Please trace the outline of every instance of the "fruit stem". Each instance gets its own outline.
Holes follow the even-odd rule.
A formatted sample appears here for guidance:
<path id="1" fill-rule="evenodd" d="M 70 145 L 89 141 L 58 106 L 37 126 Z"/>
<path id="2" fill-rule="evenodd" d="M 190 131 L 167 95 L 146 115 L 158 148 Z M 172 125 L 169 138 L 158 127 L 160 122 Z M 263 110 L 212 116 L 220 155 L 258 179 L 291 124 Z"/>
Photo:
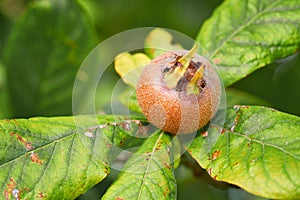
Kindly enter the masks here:
<path id="1" fill-rule="evenodd" d="M 198 81 L 203 77 L 204 71 L 204 67 L 202 64 L 197 70 L 190 82 L 188 83 L 187 88 L 188 93 L 196 94 L 200 94 L 199 93 Z"/>
<path id="2" fill-rule="evenodd" d="M 198 45 L 196 42 L 189 52 L 179 59 L 178 61 L 182 66 L 175 68 L 175 70 L 168 73 L 164 76 L 164 80 L 165 80 L 167 86 L 172 89 L 176 87 L 179 81 L 184 75 L 187 70 L 189 65 L 190 65 L 190 62 L 194 56 L 198 49 Z"/>

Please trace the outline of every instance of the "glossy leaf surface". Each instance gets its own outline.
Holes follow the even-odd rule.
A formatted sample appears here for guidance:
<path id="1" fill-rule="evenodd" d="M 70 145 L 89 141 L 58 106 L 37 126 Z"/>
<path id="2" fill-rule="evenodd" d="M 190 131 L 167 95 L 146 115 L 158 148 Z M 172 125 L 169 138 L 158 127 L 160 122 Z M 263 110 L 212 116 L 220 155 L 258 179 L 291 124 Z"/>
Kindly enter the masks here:
<path id="1" fill-rule="evenodd" d="M 43 197 L 49 199 L 73 199 L 85 192 L 94 185 L 104 179 L 110 171 L 110 163 L 121 150 L 141 145 L 143 141 L 139 136 L 139 131 L 142 125 L 140 120 L 115 116 L 104 116 L 97 118 L 89 116 L 83 116 L 81 117 L 32 118 L 28 119 L 6 120 L 0 120 L 0 136 L 1 140 L 0 149 L 0 184 L 1 186 L 0 199 L 8 199 L 13 198 L 16 194 L 21 199 L 35 199 Z"/>
<path id="2" fill-rule="evenodd" d="M 200 53 L 206 55 L 213 63 L 217 65 L 225 85 L 228 86 L 245 77 L 254 71 L 278 59 L 294 54 L 298 50 L 300 42 L 300 0 L 250 0 L 246 1 L 240 0 L 227 0 L 222 3 L 214 12 L 212 16 L 203 25 L 196 40 L 206 49 Z"/>
<path id="3" fill-rule="evenodd" d="M 117 179 L 109 189 L 102 199 L 154 199 L 176 199 L 176 183 L 173 170 L 174 170 L 173 166 L 174 156 L 173 154 L 174 148 L 172 144 L 172 137 L 160 131 L 146 140 L 136 153 L 128 160 L 119 175 Z"/>
<path id="4" fill-rule="evenodd" d="M 228 109 L 224 127 L 212 126 L 205 135 L 205 131 L 197 137 L 187 149 L 194 159 L 216 180 L 223 181 L 237 185 L 249 192 L 264 197 L 274 199 L 300 199 L 300 118 L 296 116 L 283 113 L 269 108 L 256 106 L 236 106 L 235 109 Z"/>

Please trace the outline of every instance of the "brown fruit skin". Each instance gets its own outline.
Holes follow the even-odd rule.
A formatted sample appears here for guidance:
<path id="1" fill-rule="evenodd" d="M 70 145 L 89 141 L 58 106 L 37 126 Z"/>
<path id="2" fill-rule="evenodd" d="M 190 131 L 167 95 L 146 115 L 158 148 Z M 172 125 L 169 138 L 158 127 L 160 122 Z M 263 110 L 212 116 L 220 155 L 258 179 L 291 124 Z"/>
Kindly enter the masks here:
<path id="1" fill-rule="evenodd" d="M 164 80 L 164 75 L 167 68 L 173 65 L 176 60 L 176 57 L 185 55 L 188 51 L 182 50 L 178 51 L 168 52 L 157 57 L 150 62 L 144 69 L 138 81 L 136 91 L 138 102 L 144 114 L 152 124 L 166 132 L 174 134 L 184 134 L 193 132 L 205 126 L 211 119 L 217 110 L 220 98 L 221 85 L 218 76 L 211 66 L 208 61 L 199 55 L 195 55 L 192 61 L 197 62 L 202 62 L 205 66 L 203 78 L 205 81 L 205 87 L 201 88 L 201 92 L 198 94 L 192 94 L 185 91 L 186 90 L 180 91 L 168 88 Z"/>

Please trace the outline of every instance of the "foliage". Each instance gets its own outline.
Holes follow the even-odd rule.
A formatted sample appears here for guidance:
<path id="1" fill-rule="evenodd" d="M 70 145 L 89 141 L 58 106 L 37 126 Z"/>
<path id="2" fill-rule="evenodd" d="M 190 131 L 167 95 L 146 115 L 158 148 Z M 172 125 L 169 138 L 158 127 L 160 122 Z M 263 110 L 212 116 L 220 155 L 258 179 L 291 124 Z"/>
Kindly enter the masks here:
<path id="1" fill-rule="evenodd" d="M 300 0 L 261 0 L 227 0 L 220 5 L 202 27 L 196 39 L 202 46 L 200 53 L 215 64 L 226 87 L 228 106 L 224 126 L 214 124 L 201 130 L 191 138 L 172 136 L 148 124 L 141 112 L 135 96 L 134 88 L 143 66 L 163 51 L 149 48 L 152 44 L 161 43 L 167 48 L 182 48 L 181 44 L 172 44 L 172 36 L 163 29 L 154 29 L 145 40 L 145 52 L 132 54 L 126 52 L 119 55 L 115 61 L 115 69 L 125 83 L 131 86 L 120 98 L 121 102 L 135 112 L 136 116 L 116 116 L 104 114 L 100 116 L 48 117 L 38 117 L 26 119 L 4 119 L 0 121 L 0 137 L 2 142 L 0 146 L 0 176 L 1 188 L 0 199 L 33 199 L 37 198 L 56 199 L 73 199 L 84 193 L 94 185 L 104 180 L 110 172 L 112 166 L 122 151 L 126 151 L 133 155 L 126 162 L 114 183 L 110 187 L 102 199 L 176 199 L 177 189 L 177 181 L 175 173 L 180 162 L 195 169 L 206 170 L 210 177 L 209 181 L 219 185 L 221 181 L 240 187 L 248 192 L 262 197 L 276 199 L 300 199 L 300 117 L 262 106 L 273 106 L 258 97 L 228 87 L 266 65 L 295 53 L 300 44 Z M 71 103 L 72 87 L 76 72 L 84 57 L 95 44 L 95 30 L 86 14 L 92 11 L 83 1 L 73 1 L 43 0 L 30 2 L 25 11 L 15 23 L 1 56 L 0 69 L 0 104 L 7 110 L 1 110 L 0 117 L 11 117 L 45 115 L 60 115 L 71 114 Z M 196 163 L 187 164 L 185 159 L 188 153 Z M 180 156 L 185 150 L 184 158 L 180 161 Z"/>
<path id="2" fill-rule="evenodd" d="M 74 1 L 59 1 L 39 1 L 32 4 L 22 16 L 18 20 L 14 26 L 9 37 L 2 56 L 3 63 L 7 68 L 7 85 L 10 96 L 10 102 L 12 106 L 13 115 L 18 117 L 23 116 L 25 112 L 29 116 L 34 116 L 46 113 L 49 115 L 62 115 L 71 114 L 72 89 L 75 76 L 83 59 L 92 48 L 95 42 L 94 37 L 87 19 L 79 5 Z"/>
<path id="3" fill-rule="evenodd" d="M 202 52 L 203 55 L 208 54 L 209 59 L 217 65 L 225 86 L 229 86 L 254 71 L 280 58 L 283 58 L 296 52 L 299 46 L 300 40 L 300 26 L 298 22 L 300 17 L 299 0 L 285 1 L 274 1 L 270 0 L 258 1 L 254 0 L 248 1 L 232 0 L 225 2 L 215 10 L 214 14 L 202 27 L 197 39 L 207 52 Z"/>

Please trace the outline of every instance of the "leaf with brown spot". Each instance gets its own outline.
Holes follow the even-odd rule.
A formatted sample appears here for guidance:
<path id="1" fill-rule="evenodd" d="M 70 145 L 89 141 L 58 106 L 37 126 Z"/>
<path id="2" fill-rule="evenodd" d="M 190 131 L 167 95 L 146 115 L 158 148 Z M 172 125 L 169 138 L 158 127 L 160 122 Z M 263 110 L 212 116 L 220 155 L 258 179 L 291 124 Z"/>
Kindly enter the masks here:
<path id="1" fill-rule="evenodd" d="M 221 152 L 220 150 L 216 150 L 212 155 L 212 160 L 216 160 L 219 156 Z"/>
<path id="2" fill-rule="evenodd" d="M 128 148 L 140 145 L 145 139 L 136 137 L 135 135 L 140 126 L 135 122 L 141 119 L 107 115 L 98 118 L 90 116 L 74 117 L 64 117 L 42 118 L 20 119 L 14 120 L 14 123 L 9 123 L 5 120 L 0 120 L 0 140 L 2 141 L 0 147 L 0 184 L 4 186 L 0 191 L 0 199 L 12 197 L 12 191 L 22 199 L 34 199 L 38 198 L 61 199 L 74 199 L 105 178 L 110 172 L 110 164 L 119 152 L 114 148 L 122 142 L 122 148 Z M 130 130 L 124 128 L 123 124 L 129 124 Z M 87 137 L 86 132 L 92 133 L 94 137 Z M 25 144 L 29 144 L 29 140 L 32 148 L 28 149 Z M 18 126 L 14 126 L 17 122 Z"/>
<path id="3" fill-rule="evenodd" d="M 174 175 L 173 156 L 174 148 L 172 144 L 172 137 L 165 133 L 159 131 L 148 138 L 139 149 L 126 163 L 115 182 L 110 187 L 102 198 L 104 200 L 113 200 L 120 196 L 125 199 L 171 199 L 176 199 L 176 183 Z"/>
<path id="4" fill-rule="evenodd" d="M 270 108 L 255 106 L 235 106 L 234 108 L 228 109 L 224 126 L 212 125 L 208 130 L 208 136 L 205 138 L 200 134 L 195 138 L 190 146 L 186 146 L 188 152 L 199 164 L 202 168 L 206 169 L 212 178 L 234 184 L 253 194 L 264 197 L 274 199 L 300 199 L 300 193 L 300 117 L 295 116 L 280 112 Z"/>
<path id="5" fill-rule="evenodd" d="M 40 159 L 38 155 L 39 154 L 34 153 L 33 151 L 30 156 L 32 162 L 36 163 L 40 165 L 44 164 L 43 163 Z"/>
<path id="6" fill-rule="evenodd" d="M 279 59 L 294 54 L 299 50 L 300 42 L 300 13 L 299 0 L 246 0 L 226 0 L 216 9 L 212 15 L 203 25 L 197 37 L 196 41 L 200 43 L 203 47 L 199 52 L 204 56 L 208 57 L 211 61 L 217 65 L 220 74 L 225 86 L 229 86 L 257 70 Z"/>

